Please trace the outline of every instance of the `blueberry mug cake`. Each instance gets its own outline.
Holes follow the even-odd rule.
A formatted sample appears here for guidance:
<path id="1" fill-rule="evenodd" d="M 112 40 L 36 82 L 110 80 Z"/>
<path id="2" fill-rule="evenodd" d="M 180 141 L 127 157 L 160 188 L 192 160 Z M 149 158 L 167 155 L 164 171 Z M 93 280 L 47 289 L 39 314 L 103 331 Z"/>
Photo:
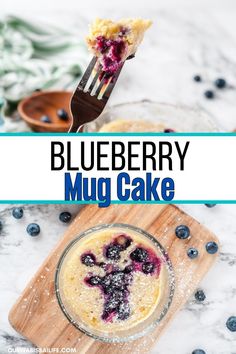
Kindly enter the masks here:
<path id="1" fill-rule="evenodd" d="M 169 281 L 169 265 L 167 259 L 154 242 L 136 229 L 128 226 L 111 226 L 98 227 L 74 241 L 61 259 L 57 274 L 57 294 L 63 311 L 71 321 L 88 334 L 94 334 L 99 338 L 112 336 L 118 338 L 120 332 L 127 337 L 129 333 L 135 334 L 141 324 L 145 330 L 148 326 L 147 321 L 150 317 L 154 322 L 158 316 L 169 308 L 166 304 L 170 302 Z"/>
<path id="2" fill-rule="evenodd" d="M 98 58 L 103 70 L 107 76 L 112 76 L 120 67 L 127 58 L 133 56 L 142 40 L 145 32 L 151 25 L 151 21 L 140 19 L 123 19 L 117 22 L 106 19 L 96 19 L 94 23 L 90 26 L 90 32 L 86 39 L 90 51 Z"/>
<path id="3" fill-rule="evenodd" d="M 173 132 L 173 130 L 169 129 L 167 129 L 165 125 L 161 123 L 148 121 L 149 120 L 133 119 L 117 119 L 115 120 L 107 123 L 103 125 L 102 126 L 99 131 L 102 132 L 121 132 L 119 133 L 128 132 L 164 132 L 168 133 L 169 132 Z"/>

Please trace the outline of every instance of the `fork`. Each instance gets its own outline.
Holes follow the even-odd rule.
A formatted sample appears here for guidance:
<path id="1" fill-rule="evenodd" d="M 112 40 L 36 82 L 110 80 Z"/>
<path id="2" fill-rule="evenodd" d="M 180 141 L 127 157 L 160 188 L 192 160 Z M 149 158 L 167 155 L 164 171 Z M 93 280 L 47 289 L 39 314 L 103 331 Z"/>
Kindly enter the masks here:
<path id="1" fill-rule="evenodd" d="M 123 63 L 114 75 L 108 78 L 106 74 L 102 70 L 101 66 L 100 64 L 96 70 L 95 68 L 97 65 L 97 57 L 94 56 L 91 61 L 87 68 L 78 85 L 71 99 L 70 106 L 72 117 L 72 123 L 68 132 L 82 132 L 84 124 L 88 123 L 98 118 L 104 109 L 119 76 L 121 70 L 123 66 Z M 93 71 L 96 73 L 93 76 Z"/>

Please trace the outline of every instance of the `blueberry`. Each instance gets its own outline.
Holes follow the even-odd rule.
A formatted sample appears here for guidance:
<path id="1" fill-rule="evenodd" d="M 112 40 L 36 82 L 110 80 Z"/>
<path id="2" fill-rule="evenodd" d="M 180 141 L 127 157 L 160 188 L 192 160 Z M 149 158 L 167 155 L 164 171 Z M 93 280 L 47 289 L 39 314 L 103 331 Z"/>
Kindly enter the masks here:
<path id="1" fill-rule="evenodd" d="M 204 96 L 208 99 L 213 99 L 215 96 L 214 91 L 210 90 L 206 90 L 204 93 Z"/>
<path id="2" fill-rule="evenodd" d="M 109 274 L 104 276 L 101 283 L 102 286 L 105 294 L 110 294 L 114 290 L 112 286 L 112 275 L 111 273 Z"/>
<path id="3" fill-rule="evenodd" d="M 204 350 L 200 349 L 196 349 L 191 353 L 194 354 L 206 354 L 206 352 Z"/>
<path id="4" fill-rule="evenodd" d="M 105 294 L 107 295 L 112 293 L 114 291 L 113 287 L 108 285 L 104 285 L 104 283 L 102 283 L 102 285 L 104 293 Z"/>
<path id="5" fill-rule="evenodd" d="M 102 286 L 105 294 L 110 294 L 116 290 L 118 290 L 122 291 L 126 290 L 127 284 L 126 285 L 127 279 L 125 279 L 125 275 L 123 272 L 119 271 L 115 271 L 115 272 L 105 275 L 102 280 L 101 283 Z"/>
<path id="6" fill-rule="evenodd" d="M 18 207 L 14 207 L 16 208 L 13 208 L 12 212 L 12 216 L 16 219 L 21 219 L 23 216 L 23 208 Z"/>
<path id="7" fill-rule="evenodd" d="M 196 300 L 200 302 L 204 301 L 206 298 L 206 296 L 203 290 L 200 289 L 196 291 L 194 295 Z"/>
<path id="8" fill-rule="evenodd" d="M 128 273 L 126 274 L 133 272 L 134 268 L 132 264 L 131 264 L 127 266 L 126 266 L 124 270 L 124 273 Z"/>
<path id="9" fill-rule="evenodd" d="M 61 212 L 59 216 L 59 220 L 64 223 L 69 223 L 72 217 L 71 213 L 66 211 L 65 212 Z"/>
<path id="10" fill-rule="evenodd" d="M 39 235 L 40 231 L 40 226 L 38 224 L 34 223 L 30 223 L 27 227 L 27 229 L 26 229 L 28 234 L 31 236 L 34 236 L 32 237 Z"/>
<path id="11" fill-rule="evenodd" d="M 63 109 L 59 109 L 57 112 L 57 116 L 62 120 L 68 120 L 68 113 Z"/>
<path id="12" fill-rule="evenodd" d="M 126 237 L 128 236 L 122 234 L 117 237 L 116 236 L 115 243 L 116 243 L 120 246 L 122 250 L 125 250 L 126 249 L 131 245 L 132 241 L 130 237 Z"/>
<path id="13" fill-rule="evenodd" d="M 110 315 L 113 311 L 114 310 L 107 310 L 105 307 L 105 310 L 103 312 L 102 316 L 101 316 L 104 321 L 107 321 L 108 320 Z"/>
<path id="14" fill-rule="evenodd" d="M 226 323 L 226 325 L 229 330 L 233 332 L 236 332 L 236 316 L 233 316 L 229 317 Z"/>
<path id="15" fill-rule="evenodd" d="M 202 80 L 201 76 L 199 75 L 195 75 L 193 78 L 194 81 L 197 82 L 201 82 Z"/>
<path id="16" fill-rule="evenodd" d="M 51 120 L 49 116 L 45 115 L 43 115 L 42 117 L 41 115 L 40 121 L 46 123 L 51 123 Z"/>
<path id="17" fill-rule="evenodd" d="M 124 293 L 121 291 L 116 291 L 118 290 L 114 291 L 109 295 L 105 304 L 105 311 L 108 312 L 111 310 L 116 310 L 120 304 L 124 301 Z"/>
<path id="18" fill-rule="evenodd" d="M 221 78 L 217 78 L 219 79 L 216 79 L 214 83 L 216 87 L 220 89 L 225 88 L 226 84 L 227 84 L 225 79 Z"/>
<path id="19" fill-rule="evenodd" d="M 85 265 L 91 267 L 95 265 L 96 263 L 96 257 L 91 253 L 86 253 L 82 255 L 81 258 L 81 262 Z"/>
<path id="20" fill-rule="evenodd" d="M 168 129 L 164 129 L 164 133 L 171 133 L 176 131 L 170 128 L 166 128 Z"/>
<path id="21" fill-rule="evenodd" d="M 109 244 L 111 245 L 107 246 L 106 252 L 105 254 L 108 259 L 114 260 L 116 261 L 120 259 L 120 255 L 121 247 L 119 245 L 113 244 Z"/>
<path id="22" fill-rule="evenodd" d="M 142 269 L 143 273 L 148 274 L 153 273 L 155 268 L 155 266 L 153 263 L 149 262 L 146 262 L 142 265 Z"/>
<path id="23" fill-rule="evenodd" d="M 207 243 L 205 247 L 206 247 L 206 251 L 210 254 L 214 254 L 217 253 L 218 249 L 218 246 L 216 242 L 212 241 L 211 241 Z"/>
<path id="24" fill-rule="evenodd" d="M 211 208 L 215 207 L 217 205 L 215 204 L 205 204 L 206 207 Z"/>
<path id="25" fill-rule="evenodd" d="M 188 226 L 184 225 L 180 225 L 176 227 L 175 232 L 176 236 L 180 239 L 187 239 L 190 235 L 190 228 L 189 230 Z"/>
<path id="26" fill-rule="evenodd" d="M 130 255 L 130 258 L 134 261 L 138 262 L 142 262 L 146 261 L 146 260 L 148 256 L 148 252 L 144 249 L 140 247 L 136 248 Z"/>
<path id="27" fill-rule="evenodd" d="M 90 284 L 92 286 L 96 286 L 100 284 L 101 282 L 101 278 L 98 276 L 92 276 L 87 280 L 88 284 Z"/>
<path id="28" fill-rule="evenodd" d="M 125 286 L 126 286 L 130 285 L 132 282 L 133 278 L 133 274 L 131 273 L 127 273 L 125 274 L 124 275 L 124 281 L 123 279 Z"/>
<path id="29" fill-rule="evenodd" d="M 126 320 L 130 315 L 130 307 L 128 303 L 124 302 L 123 302 L 119 305 L 118 312 L 118 319 L 122 320 Z"/>
<path id="30" fill-rule="evenodd" d="M 103 282 L 102 284 L 103 290 L 105 295 L 111 294 L 114 290 L 111 286 L 106 285 L 105 286 Z"/>
<path id="31" fill-rule="evenodd" d="M 113 289 L 112 290 L 111 283 L 111 276 L 112 278 L 111 274 L 107 274 L 109 275 L 105 275 L 102 279 L 101 284 L 103 288 L 105 294 L 107 294 L 111 293 Z"/>
<path id="32" fill-rule="evenodd" d="M 194 259 L 198 257 L 198 250 L 196 248 L 192 248 L 192 247 L 188 249 L 187 254 L 189 258 Z"/>
<path id="33" fill-rule="evenodd" d="M 114 289 L 123 289 L 124 287 L 124 273 L 120 271 L 116 271 L 116 272 L 111 273 L 111 285 L 113 288 Z"/>

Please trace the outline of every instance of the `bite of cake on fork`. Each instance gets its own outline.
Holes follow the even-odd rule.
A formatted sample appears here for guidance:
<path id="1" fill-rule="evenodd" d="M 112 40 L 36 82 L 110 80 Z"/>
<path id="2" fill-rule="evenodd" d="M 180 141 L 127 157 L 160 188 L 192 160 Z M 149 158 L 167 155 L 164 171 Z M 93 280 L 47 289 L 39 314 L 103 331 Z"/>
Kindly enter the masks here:
<path id="1" fill-rule="evenodd" d="M 88 123 L 99 117 L 105 107 L 118 78 L 124 63 L 126 59 L 134 57 L 137 49 L 143 38 L 145 30 L 150 27 L 152 21 L 139 19 L 125 19 L 115 22 L 108 20 L 97 19 L 91 26 L 89 35 L 87 37 L 87 43 L 94 56 L 79 83 L 72 97 L 70 106 L 73 119 L 69 132 L 82 132 L 84 124 Z"/>

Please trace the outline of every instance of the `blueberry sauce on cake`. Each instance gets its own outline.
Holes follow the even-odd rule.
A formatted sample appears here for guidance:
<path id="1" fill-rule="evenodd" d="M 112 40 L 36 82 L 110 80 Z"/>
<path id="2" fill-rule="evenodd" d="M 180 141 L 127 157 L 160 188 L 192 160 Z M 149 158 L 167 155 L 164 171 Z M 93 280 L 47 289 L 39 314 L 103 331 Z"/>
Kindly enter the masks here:
<path id="1" fill-rule="evenodd" d="M 129 292 L 133 282 L 133 272 L 141 272 L 145 274 L 155 275 L 159 275 L 161 265 L 160 260 L 151 249 L 146 249 L 140 246 L 134 249 L 124 261 L 130 264 L 121 269 L 116 265 L 109 267 L 109 263 L 105 264 L 105 275 L 101 277 L 97 275 L 86 276 L 84 280 L 87 285 L 91 287 L 96 286 L 99 288 L 104 298 L 104 308 L 101 317 L 104 321 L 112 322 L 115 317 L 120 320 L 126 320 L 130 315 Z M 132 238 L 124 234 L 122 234 L 115 237 L 112 242 L 104 246 L 103 251 L 104 256 L 108 261 L 112 260 L 117 262 L 121 257 L 121 252 L 122 252 L 132 245 Z M 95 261 L 96 256 L 85 252 L 81 257 L 81 262 L 89 267 L 91 266 L 91 262 L 84 262 L 88 257 Z"/>
<path id="2" fill-rule="evenodd" d="M 61 271 L 61 287 L 63 295 L 63 301 L 74 318 L 79 318 L 84 323 L 104 332 L 133 327 L 150 316 L 158 305 L 163 283 L 162 261 L 157 252 L 152 242 L 135 231 L 125 232 L 121 229 L 115 229 L 109 228 L 95 232 L 88 238 L 77 243 L 66 256 Z"/>
<path id="3" fill-rule="evenodd" d="M 96 51 L 102 54 L 102 58 L 100 62 L 102 66 L 103 71 L 105 72 L 107 76 L 111 76 L 119 69 L 122 64 L 122 57 L 125 51 L 126 47 L 125 41 L 122 38 L 122 37 L 115 40 L 107 39 L 106 38 L 102 36 L 98 36 L 96 40 L 96 44 L 95 47 Z"/>
<path id="4" fill-rule="evenodd" d="M 144 36 L 144 32 L 151 26 L 151 21 L 139 19 L 124 19 L 117 22 L 114 22 L 110 20 L 102 19 L 98 19 L 91 25 L 89 34 L 87 37 L 87 43 L 90 50 L 99 60 L 99 64 L 101 64 L 102 70 L 106 75 L 106 77 L 111 77 L 121 66 L 124 61 L 129 57 L 133 57 Z"/>

